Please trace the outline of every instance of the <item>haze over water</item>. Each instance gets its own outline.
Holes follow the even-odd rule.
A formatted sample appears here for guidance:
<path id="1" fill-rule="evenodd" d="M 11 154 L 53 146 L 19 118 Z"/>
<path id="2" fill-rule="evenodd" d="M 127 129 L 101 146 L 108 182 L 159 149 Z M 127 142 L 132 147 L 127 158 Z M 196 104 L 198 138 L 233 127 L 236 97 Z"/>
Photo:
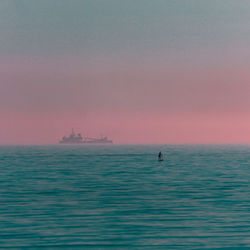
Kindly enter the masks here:
<path id="1" fill-rule="evenodd" d="M 185 146 L 163 145 L 161 146 L 19 146 L 0 147 L 0 222 L 1 226 L 0 235 L 0 246 L 5 249 L 10 248 L 25 249 L 31 248 L 68 249 L 76 248 L 83 249 L 191 249 L 212 248 L 249 249 L 250 212 L 249 208 L 250 198 L 250 146 Z M 157 153 L 161 150 L 166 161 L 157 162 Z"/>

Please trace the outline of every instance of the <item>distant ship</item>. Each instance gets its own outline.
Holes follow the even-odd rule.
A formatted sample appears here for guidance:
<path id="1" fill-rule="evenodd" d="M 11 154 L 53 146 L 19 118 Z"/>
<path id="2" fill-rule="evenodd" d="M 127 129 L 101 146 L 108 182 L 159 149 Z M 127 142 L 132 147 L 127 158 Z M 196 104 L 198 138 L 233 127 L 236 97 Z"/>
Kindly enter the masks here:
<path id="1" fill-rule="evenodd" d="M 75 133 L 73 129 L 72 128 L 72 133 L 67 137 L 68 136 L 64 136 L 59 142 L 61 144 L 113 144 L 113 141 L 108 139 L 108 138 L 106 135 L 105 137 L 101 136 L 100 138 L 94 138 L 84 137 L 84 141 L 80 133 L 76 134 Z"/>

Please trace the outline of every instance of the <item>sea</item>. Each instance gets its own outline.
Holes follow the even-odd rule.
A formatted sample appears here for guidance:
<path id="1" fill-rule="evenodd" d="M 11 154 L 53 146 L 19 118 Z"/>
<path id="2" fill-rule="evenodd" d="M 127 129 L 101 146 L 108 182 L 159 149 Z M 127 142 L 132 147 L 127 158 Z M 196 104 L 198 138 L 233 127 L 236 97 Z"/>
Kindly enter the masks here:
<path id="1" fill-rule="evenodd" d="M 250 249 L 250 145 L 153 145 L 69 146 L 61 145 L 59 146 L 0 146 L 0 248 L 5 249 Z M 163 154 L 164 161 L 160 162 L 156 159 L 160 150 Z"/>

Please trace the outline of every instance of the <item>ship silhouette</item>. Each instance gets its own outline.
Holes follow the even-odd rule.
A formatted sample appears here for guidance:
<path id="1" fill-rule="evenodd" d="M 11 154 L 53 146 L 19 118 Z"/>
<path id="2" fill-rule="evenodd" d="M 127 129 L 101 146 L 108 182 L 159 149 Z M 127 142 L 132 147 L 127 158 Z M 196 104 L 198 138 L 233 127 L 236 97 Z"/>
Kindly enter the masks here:
<path id="1" fill-rule="evenodd" d="M 109 137 L 106 136 L 101 136 L 100 138 L 96 138 L 84 137 L 84 140 L 82 137 L 81 133 L 75 134 L 74 130 L 72 128 L 72 133 L 67 137 L 68 136 L 64 136 L 59 142 L 61 144 L 113 144 L 113 141 L 107 138 Z"/>

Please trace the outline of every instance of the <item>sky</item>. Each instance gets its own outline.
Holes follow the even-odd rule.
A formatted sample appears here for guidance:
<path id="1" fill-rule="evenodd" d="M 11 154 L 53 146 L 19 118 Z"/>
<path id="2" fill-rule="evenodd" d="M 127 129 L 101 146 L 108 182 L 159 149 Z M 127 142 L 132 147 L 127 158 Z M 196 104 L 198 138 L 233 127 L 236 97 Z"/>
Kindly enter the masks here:
<path id="1" fill-rule="evenodd" d="M 158 144 L 215 143 L 250 143 L 250 0 L 218 0 L 89 0 L 0 0 L 0 144 L 56 144 L 61 137 L 70 133 L 72 128 L 86 136 L 108 135 L 116 144 L 139 144 L 154 143 Z"/>

